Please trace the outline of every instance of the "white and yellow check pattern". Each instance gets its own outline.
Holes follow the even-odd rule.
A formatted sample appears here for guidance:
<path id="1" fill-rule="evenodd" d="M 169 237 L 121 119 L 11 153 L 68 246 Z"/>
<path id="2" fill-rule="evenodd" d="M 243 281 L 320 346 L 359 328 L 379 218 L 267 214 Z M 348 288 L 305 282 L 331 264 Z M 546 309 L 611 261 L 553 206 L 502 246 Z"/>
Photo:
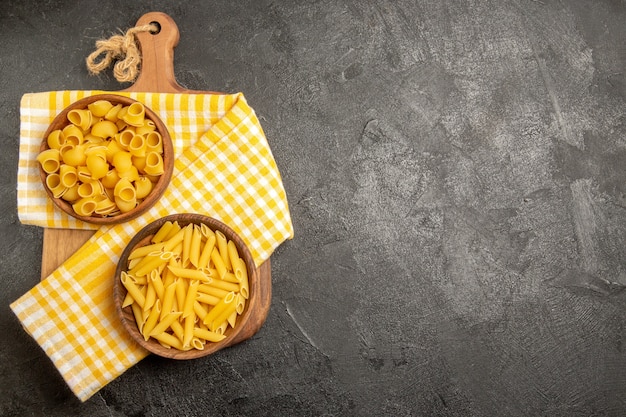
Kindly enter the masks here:
<path id="1" fill-rule="evenodd" d="M 190 212 L 207 214 L 231 226 L 248 245 L 258 266 L 267 260 L 278 245 L 294 235 L 287 200 L 280 175 L 257 117 L 242 95 L 122 93 L 143 102 L 159 115 L 170 131 L 177 157 L 171 182 L 161 199 L 147 213 L 126 223 L 98 228 L 92 238 L 51 275 L 13 303 L 11 307 L 28 333 L 39 343 L 78 398 L 85 401 L 105 385 L 148 354 L 131 340 L 116 317 L 112 294 L 114 273 L 119 256 L 132 236 L 148 223 L 168 214 Z M 18 211 L 21 222 L 47 227 L 72 228 L 95 228 L 70 217 L 53 206 L 42 187 L 35 159 L 44 133 L 52 119 L 65 107 L 78 99 L 102 91 L 69 91 L 28 94 L 23 97 L 21 105 L 20 160 L 18 171 Z"/>

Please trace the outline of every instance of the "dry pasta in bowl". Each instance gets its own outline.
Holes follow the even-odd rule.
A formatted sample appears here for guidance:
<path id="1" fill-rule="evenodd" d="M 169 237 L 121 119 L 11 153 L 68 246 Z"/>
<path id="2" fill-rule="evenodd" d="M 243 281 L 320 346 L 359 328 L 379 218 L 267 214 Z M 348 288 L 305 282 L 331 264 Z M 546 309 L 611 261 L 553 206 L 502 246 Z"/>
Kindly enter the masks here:
<path id="1" fill-rule="evenodd" d="M 113 94 L 101 94 L 87 97 L 73 103 L 56 116 L 44 135 L 37 159 L 44 188 L 56 205 L 70 215 L 84 221 L 99 224 L 118 223 L 132 219 L 149 209 L 160 197 L 167 187 L 173 170 L 174 156 L 173 146 L 166 126 L 153 111 L 140 102 L 127 97 Z"/>
<path id="2" fill-rule="evenodd" d="M 152 353 L 165 357 L 177 359 L 192 359 L 210 354 L 231 344 L 250 318 L 250 302 L 258 284 L 257 273 L 251 254 L 244 242 L 231 228 L 215 219 L 200 214 L 174 214 L 160 219 L 148 225 L 133 238 L 120 257 L 115 276 L 114 295 L 116 308 L 124 326 L 134 340 Z"/>

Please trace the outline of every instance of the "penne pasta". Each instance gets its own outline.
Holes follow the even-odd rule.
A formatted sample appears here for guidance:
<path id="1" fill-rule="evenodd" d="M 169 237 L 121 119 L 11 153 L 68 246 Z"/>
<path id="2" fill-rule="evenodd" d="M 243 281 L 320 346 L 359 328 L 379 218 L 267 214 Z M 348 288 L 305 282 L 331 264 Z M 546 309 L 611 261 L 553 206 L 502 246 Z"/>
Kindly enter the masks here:
<path id="1" fill-rule="evenodd" d="M 143 327 L 145 321 L 144 312 L 142 308 L 137 304 L 139 303 L 135 303 L 131 304 L 131 309 L 139 330 L 141 334 Z"/>
<path id="2" fill-rule="evenodd" d="M 128 257 L 128 270 L 122 273 L 121 279 L 128 292 L 122 305 L 130 307 L 145 341 L 152 338 L 164 346 L 181 350 L 204 350 L 207 343 L 216 343 L 225 339 L 228 329 L 236 327 L 238 316 L 244 313 L 249 295 L 246 266 L 234 242 L 227 239 L 223 233 L 212 230 L 205 225 L 186 224 L 183 228 L 176 222 L 166 222 L 151 238 L 147 245 L 133 249 Z M 228 264 L 222 258 L 222 252 L 227 254 Z"/>
<path id="3" fill-rule="evenodd" d="M 173 332 L 176 336 L 180 342 L 181 348 L 184 337 L 184 330 L 182 325 L 179 321 L 175 321 L 171 324 L 171 328 Z"/>
<path id="4" fill-rule="evenodd" d="M 219 230 L 215 232 L 216 240 L 216 244 L 219 251 L 219 254 L 223 262 L 225 268 L 232 270 L 231 264 L 229 259 L 228 242 L 226 236 Z M 221 273 L 220 275 L 222 278 L 223 276 Z"/>
<path id="5" fill-rule="evenodd" d="M 200 229 L 202 234 L 205 239 L 208 239 L 210 235 L 211 236 L 215 236 L 215 232 L 208 226 L 206 224 L 202 223 L 200 226 Z"/>
<path id="6" fill-rule="evenodd" d="M 238 272 L 240 275 L 240 293 L 245 299 L 249 299 L 249 286 L 247 270 L 245 263 L 243 259 L 239 258 L 237 262 L 239 265 Z"/>
<path id="7" fill-rule="evenodd" d="M 124 308 L 131 305 L 134 301 L 134 300 L 130 293 L 127 293 L 122 303 L 122 308 Z"/>
<path id="8" fill-rule="evenodd" d="M 138 264 L 135 269 L 131 270 L 130 272 L 139 277 L 148 275 L 152 270 L 156 269 L 160 266 L 167 263 L 169 260 L 167 256 L 167 252 L 156 252 L 148 255 L 142 260 L 143 263 Z"/>
<path id="9" fill-rule="evenodd" d="M 228 324 L 232 327 L 235 327 L 236 323 L 236 319 L 238 314 L 238 310 L 234 311 L 228 316 L 227 320 Z"/>
<path id="10" fill-rule="evenodd" d="M 210 306 L 214 306 L 218 304 L 222 298 L 212 295 L 204 293 L 199 292 L 196 296 L 196 300 Z"/>
<path id="11" fill-rule="evenodd" d="M 197 350 L 204 350 L 205 343 L 206 342 L 196 337 L 192 337 L 191 343 L 191 347 L 192 347 Z"/>
<path id="12" fill-rule="evenodd" d="M 193 279 L 189 284 L 188 290 L 187 290 L 183 305 L 183 313 L 182 318 L 186 318 L 191 315 L 194 311 L 194 304 L 196 300 L 196 296 L 198 289 L 199 281 Z"/>
<path id="13" fill-rule="evenodd" d="M 233 301 L 225 304 L 225 309 L 215 316 L 212 321 L 204 321 L 208 326 L 210 330 L 214 331 L 218 328 L 223 326 L 225 322 L 227 322 L 229 316 L 234 312 L 236 313 L 237 304 L 233 296 Z"/>
<path id="14" fill-rule="evenodd" d="M 142 309 L 145 303 L 145 297 L 143 294 L 135 284 L 126 272 L 122 272 L 120 280 L 126 289 L 131 295 L 137 304 L 138 304 Z"/>
<path id="15" fill-rule="evenodd" d="M 212 250 L 211 255 L 211 261 L 213 261 L 214 266 L 217 271 L 217 275 L 219 279 L 223 279 L 227 271 L 225 263 L 217 247 L 216 247 Z"/>
<path id="16" fill-rule="evenodd" d="M 147 281 L 146 277 L 138 277 L 130 275 L 129 276 L 129 277 L 136 285 L 141 286 L 147 285 Z"/>
<path id="17" fill-rule="evenodd" d="M 235 243 L 232 240 L 227 242 L 227 250 L 230 266 L 230 270 L 233 271 L 235 270 L 235 260 L 239 259 L 239 256 L 237 248 Z"/>
<path id="18" fill-rule="evenodd" d="M 193 309 L 197 317 L 205 317 L 208 313 L 207 309 L 199 302 L 196 300 L 194 300 L 193 305 Z M 202 323 L 201 320 L 200 323 Z"/>
<path id="19" fill-rule="evenodd" d="M 193 313 L 184 318 L 183 335 L 183 348 L 189 347 L 193 337 L 193 333 L 196 317 L 194 311 Z"/>
<path id="20" fill-rule="evenodd" d="M 153 285 L 148 284 L 146 287 L 145 299 L 144 306 L 144 311 L 146 311 L 152 308 L 156 301 L 157 300 L 156 291 Z"/>
<path id="21" fill-rule="evenodd" d="M 182 229 L 177 220 L 172 223 L 171 229 L 168 231 L 167 235 L 164 240 L 168 240 L 172 238 L 177 235 L 178 232 Z"/>
<path id="22" fill-rule="evenodd" d="M 198 288 L 198 292 L 205 294 L 206 294 L 219 298 L 223 298 L 227 295 L 229 291 L 226 290 L 209 284 L 201 284 Z"/>
<path id="23" fill-rule="evenodd" d="M 155 334 L 159 334 L 164 332 L 171 327 L 172 323 L 180 317 L 182 313 L 180 312 L 170 312 L 172 313 L 167 313 L 151 331 L 149 335 L 154 337 Z"/>
<path id="24" fill-rule="evenodd" d="M 186 267 L 189 260 L 189 255 L 191 246 L 191 242 L 193 233 L 193 224 L 189 224 L 183 229 L 184 231 L 183 241 L 182 260 L 182 265 Z"/>
<path id="25" fill-rule="evenodd" d="M 158 299 L 154 306 L 150 311 L 144 323 L 142 331 L 144 338 L 147 342 L 151 332 L 156 325 L 159 318 L 161 312 L 160 301 Z M 144 313 L 145 315 L 145 308 Z"/>
<path id="26" fill-rule="evenodd" d="M 183 346 L 181 341 L 176 337 L 168 333 L 164 332 L 151 336 L 153 337 L 167 346 L 169 346 L 179 350 L 183 350 Z"/>
<path id="27" fill-rule="evenodd" d="M 160 243 L 164 240 L 173 226 L 173 223 L 170 221 L 166 221 L 161 227 L 153 237 L 152 236 L 151 242 L 156 243 L 154 244 Z"/>
<path id="28" fill-rule="evenodd" d="M 186 298 L 186 294 L 188 289 L 188 284 L 186 279 L 176 278 L 175 280 L 177 284 L 176 286 L 175 299 L 178 309 L 182 310 L 184 306 Z"/>
<path id="29" fill-rule="evenodd" d="M 175 294 L 177 283 L 173 282 L 167 286 L 164 291 L 163 299 L 162 304 L 162 311 L 160 317 L 161 321 L 168 314 L 173 311 L 173 306 Z"/>
<path id="30" fill-rule="evenodd" d="M 184 229 L 181 229 L 176 232 L 176 234 L 167 240 L 164 245 L 164 251 L 170 251 L 174 249 L 177 245 L 183 242 L 184 237 L 185 233 Z"/>
<path id="31" fill-rule="evenodd" d="M 240 284 L 236 284 L 231 282 L 215 279 L 210 282 L 210 283 L 206 285 L 209 286 L 230 292 L 239 292 L 240 290 Z"/>
<path id="32" fill-rule="evenodd" d="M 164 268 L 161 274 L 164 287 L 167 288 L 167 286 L 174 282 L 175 276 L 168 268 Z"/>
<path id="33" fill-rule="evenodd" d="M 219 334 L 208 330 L 199 328 L 195 328 L 193 332 L 193 335 L 201 339 L 203 339 L 210 342 L 217 342 L 221 341 L 226 337 L 222 334 Z"/>
<path id="34" fill-rule="evenodd" d="M 240 282 L 239 280 L 234 273 L 230 272 L 227 272 L 224 277 L 223 280 L 224 281 L 233 283 L 237 284 Z"/>
<path id="35" fill-rule="evenodd" d="M 165 289 L 160 275 L 158 271 L 155 269 L 150 272 L 148 279 L 148 284 L 154 288 L 156 295 L 159 299 L 163 299 Z"/>
<path id="36" fill-rule="evenodd" d="M 194 225 L 192 233 L 191 240 L 189 248 L 189 261 L 194 267 L 198 267 L 198 265 L 200 254 L 200 250 L 201 240 L 202 236 L 198 226 Z"/>
<path id="37" fill-rule="evenodd" d="M 235 296 L 233 292 L 230 292 L 227 296 L 220 300 L 208 313 L 203 319 L 203 322 L 210 328 L 211 325 L 219 315 L 223 313 L 223 311 L 227 310 L 230 305 L 234 305 Z"/>
<path id="38" fill-rule="evenodd" d="M 167 268 L 178 277 L 192 279 L 194 280 L 207 281 L 210 279 L 203 271 L 189 268 L 185 268 L 168 265 Z"/>
<path id="39" fill-rule="evenodd" d="M 214 234 L 208 235 L 207 239 L 204 245 L 198 261 L 197 268 L 200 269 L 207 268 L 209 264 L 211 257 L 212 252 L 214 248 L 216 239 Z"/>
<path id="40" fill-rule="evenodd" d="M 228 325 L 228 322 L 226 321 L 225 320 L 222 324 L 216 327 L 215 326 L 214 332 L 219 334 L 222 335 L 223 335 Z"/>
<path id="41" fill-rule="evenodd" d="M 159 242 L 153 244 L 140 247 L 133 250 L 128 257 L 129 261 L 130 260 L 138 258 L 142 258 L 153 253 L 162 253 L 164 245 Z"/>
<path id="42" fill-rule="evenodd" d="M 182 257 L 183 246 L 183 242 L 181 242 L 175 246 L 172 250 L 172 251 L 176 256 L 176 258 L 178 263 L 177 267 L 181 265 Z"/>
<path id="43" fill-rule="evenodd" d="M 246 302 L 246 298 L 240 293 L 238 295 L 237 293 L 236 306 L 236 310 L 237 314 L 242 314 L 244 310 Z"/>

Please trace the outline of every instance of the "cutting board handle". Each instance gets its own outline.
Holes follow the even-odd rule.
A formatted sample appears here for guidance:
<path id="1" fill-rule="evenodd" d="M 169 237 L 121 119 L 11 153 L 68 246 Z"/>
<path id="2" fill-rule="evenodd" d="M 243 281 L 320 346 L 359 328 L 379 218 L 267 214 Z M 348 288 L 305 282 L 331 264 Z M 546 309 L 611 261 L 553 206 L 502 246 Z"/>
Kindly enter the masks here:
<path id="1" fill-rule="evenodd" d="M 174 68 L 174 49 L 178 44 L 180 37 L 178 28 L 174 20 L 167 14 L 160 12 L 150 12 L 142 16 L 137 22 L 137 27 L 155 23 L 159 28 L 158 32 L 137 32 L 136 37 L 140 47 L 142 59 L 140 73 L 135 83 L 123 91 L 142 92 L 176 93 L 189 91 L 178 84 L 175 77 Z"/>

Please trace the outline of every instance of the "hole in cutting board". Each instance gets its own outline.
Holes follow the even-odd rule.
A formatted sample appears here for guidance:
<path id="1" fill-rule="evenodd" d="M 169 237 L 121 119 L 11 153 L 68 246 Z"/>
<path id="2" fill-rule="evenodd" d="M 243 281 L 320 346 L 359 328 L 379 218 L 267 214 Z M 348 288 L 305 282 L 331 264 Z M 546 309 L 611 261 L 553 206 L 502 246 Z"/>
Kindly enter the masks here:
<path id="1" fill-rule="evenodd" d="M 150 25 L 152 25 L 156 26 L 156 29 L 150 30 L 150 32 L 152 35 L 156 35 L 156 34 L 160 33 L 161 29 L 161 27 L 160 23 L 156 21 L 152 21 L 151 23 L 150 21 Z"/>

